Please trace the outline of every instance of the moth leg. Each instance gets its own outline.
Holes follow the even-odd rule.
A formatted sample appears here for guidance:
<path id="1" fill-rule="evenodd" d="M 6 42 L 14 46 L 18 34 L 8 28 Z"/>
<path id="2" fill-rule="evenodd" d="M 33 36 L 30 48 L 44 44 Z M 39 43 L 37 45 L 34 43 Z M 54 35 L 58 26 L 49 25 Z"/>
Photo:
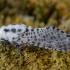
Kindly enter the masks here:
<path id="1" fill-rule="evenodd" d="M 24 56 L 21 51 L 20 47 L 21 46 L 17 44 L 16 47 L 19 53 L 23 56 Z"/>
<path id="2" fill-rule="evenodd" d="M 10 42 L 7 40 L 6 39 L 4 46 L 6 46 L 10 45 Z M 9 48 L 9 56 L 11 52 L 11 45 Z"/>
<path id="3" fill-rule="evenodd" d="M 4 39 L 1 41 L 4 46 L 7 47 L 5 46 L 10 45 L 10 42 L 7 40 Z"/>
<path id="4" fill-rule="evenodd" d="M 5 46 L 10 45 L 10 42 L 7 40 L 6 39 L 4 44 Z"/>
<path id="5" fill-rule="evenodd" d="M 10 43 L 8 40 L 3 39 L 2 41 L 1 41 L 3 46 L 5 49 L 6 51 L 6 47 L 11 44 Z M 10 53 L 11 49 L 11 46 L 7 47 L 9 48 L 8 52 L 10 56 L 11 51 Z"/>

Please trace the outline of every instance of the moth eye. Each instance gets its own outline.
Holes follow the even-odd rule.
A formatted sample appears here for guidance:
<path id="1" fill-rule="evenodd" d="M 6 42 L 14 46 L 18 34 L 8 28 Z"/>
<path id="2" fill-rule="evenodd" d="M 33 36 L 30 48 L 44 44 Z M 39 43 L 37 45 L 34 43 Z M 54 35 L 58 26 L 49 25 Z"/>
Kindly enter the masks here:
<path id="1" fill-rule="evenodd" d="M 17 29 L 13 28 L 10 30 L 14 33 L 17 31 L 15 30 Z"/>
<path id="2" fill-rule="evenodd" d="M 9 32 L 11 30 L 7 29 L 4 29 L 5 32 Z"/>
<path id="3" fill-rule="evenodd" d="M 23 30 L 19 29 L 18 28 L 18 32 L 21 32 Z"/>

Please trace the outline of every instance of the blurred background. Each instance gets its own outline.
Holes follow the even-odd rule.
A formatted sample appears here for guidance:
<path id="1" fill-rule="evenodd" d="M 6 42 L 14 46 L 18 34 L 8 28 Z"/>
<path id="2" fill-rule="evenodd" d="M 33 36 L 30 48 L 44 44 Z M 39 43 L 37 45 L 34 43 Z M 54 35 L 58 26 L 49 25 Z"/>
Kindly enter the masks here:
<path id="1" fill-rule="evenodd" d="M 35 28 L 42 27 L 48 27 L 53 26 L 57 27 L 63 31 L 69 34 L 70 34 L 70 0 L 0 0 L 0 27 L 4 25 L 12 24 L 14 24 L 12 23 L 17 24 L 21 23 L 27 25 L 27 26 L 31 26 Z M 24 58 L 22 57 L 15 47 L 9 46 L 5 47 L 6 46 L 2 46 L 4 45 L 0 43 L 0 47 L 4 47 L 3 48 L 0 48 L 0 70 L 70 70 L 70 52 L 67 53 L 55 51 L 56 50 L 48 50 L 37 47 L 39 46 L 35 47 L 28 47 L 28 46 L 23 49 L 22 48 L 22 52 L 24 56 Z"/>
<path id="2" fill-rule="evenodd" d="M 70 29 L 69 31 L 70 27 L 70 0 L 0 0 L 0 27 L 4 25 L 12 24 L 13 22 L 14 24 L 21 23 L 28 25 L 26 26 L 39 27 L 48 27 L 53 25 L 54 26 L 55 26 L 68 33 L 70 33 Z"/>

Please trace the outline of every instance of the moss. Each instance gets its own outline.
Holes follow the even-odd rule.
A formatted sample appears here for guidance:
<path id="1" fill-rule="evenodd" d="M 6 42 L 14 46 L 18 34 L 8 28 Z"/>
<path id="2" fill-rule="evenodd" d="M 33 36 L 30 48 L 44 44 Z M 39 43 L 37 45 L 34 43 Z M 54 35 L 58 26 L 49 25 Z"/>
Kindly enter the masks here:
<path id="1" fill-rule="evenodd" d="M 21 55 L 20 54 L 15 47 L 10 46 L 6 46 L 6 47 L 3 46 L 0 50 L 0 69 L 3 70 L 3 69 L 7 70 L 7 69 L 11 70 L 15 69 L 13 70 L 21 70 L 19 69 L 24 70 L 24 69 L 27 70 L 52 70 L 50 69 L 55 70 L 59 70 L 57 69 L 64 70 L 68 70 L 70 67 L 69 68 L 70 64 L 70 53 L 66 53 L 50 50 L 48 50 L 42 49 L 38 47 L 33 47 L 35 48 L 30 47 L 26 47 L 22 48 L 22 52 L 24 56 L 24 57 Z M 10 49 L 8 48 L 10 47 Z"/>

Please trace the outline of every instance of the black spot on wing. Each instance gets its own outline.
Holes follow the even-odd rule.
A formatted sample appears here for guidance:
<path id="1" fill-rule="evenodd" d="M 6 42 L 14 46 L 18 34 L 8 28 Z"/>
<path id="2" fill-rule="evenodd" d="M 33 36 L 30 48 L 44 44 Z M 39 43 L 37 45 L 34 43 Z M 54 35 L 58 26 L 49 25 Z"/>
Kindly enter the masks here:
<path id="1" fill-rule="evenodd" d="M 45 34 L 44 36 L 43 34 L 43 38 L 46 38 Z"/>
<path id="2" fill-rule="evenodd" d="M 41 32 L 43 32 L 43 29 L 41 29 Z"/>
<path id="3" fill-rule="evenodd" d="M 40 42 L 38 42 L 37 45 L 38 47 L 40 44 Z"/>
<path id="4" fill-rule="evenodd" d="M 65 52 L 67 51 L 67 47 L 63 46 L 65 47 L 63 48 Z"/>
<path id="5" fill-rule="evenodd" d="M 24 36 L 24 34 L 21 35 Z"/>
<path id="6" fill-rule="evenodd" d="M 34 29 L 31 29 L 31 31 L 34 31 Z"/>
<path id="7" fill-rule="evenodd" d="M 52 48 L 50 45 L 47 47 Z"/>
<path id="8" fill-rule="evenodd" d="M 16 33 L 16 29 L 14 28 L 13 28 L 10 30 L 14 33 Z"/>
<path id="9" fill-rule="evenodd" d="M 20 40 L 20 38 L 17 39 Z"/>
<path id="10" fill-rule="evenodd" d="M 36 38 L 36 35 L 34 35 L 34 38 Z"/>
<path id="11" fill-rule="evenodd" d="M 60 29 L 53 26 L 54 27 L 52 27 L 54 31 L 55 27 L 57 29 L 57 33 Z M 61 33 L 64 33 L 62 30 Z"/>
<path id="12" fill-rule="evenodd" d="M 26 28 L 26 32 L 30 31 L 28 30 L 30 29 Z"/>
<path id="13" fill-rule="evenodd" d="M 55 29 L 54 25 L 53 28 L 52 26 L 53 30 Z"/>
<path id="14" fill-rule="evenodd" d="M 66 35 L 66 37 L 70 37 L 70 35 Z"/>
<path id="15" fill-rule="evenodd" d="M 51 28 L 49 27 L 45 28 L 47 29 Z"/>
<path id="16" fill-rule="evenodd" d="M 39 31 L 38 27 L 37 30 L 38 31 Z"/>
<path id="17" fill-rule="evenodd" d="M 12 39 L 14 40 L 16 38 L 13 37 Z"/>
<path id="18" fill-rule="evenodd" d="M 57 33 L 60 29 L 57 28 Z"/>
<path id="19" fill-rule="evenodd" d="M 5 32 L 9 32 L 11 30 L 7 29 L 4 29 Z"/>
<path id="20" fill-rule="evenodd" d="M 62 30 L 61 33 L 64 33 Z"/>
<path id="21" fill-rule="evenodd" d="M 39 32 L 38 35 L 39 36 L 40 36 Z"/>
<path id="22" fill-rule="evenodd" d="M 32 41 L 33 44 L 36 42 Z"/>
<path id="23" fill-rule="evenodd" d="M 32 35 L 31 38 L 33 38 Z"/>
<path id="24" fill-rule="evenodd" d="M 29 33 L 26 33 L 26 37 L 28 34 Z"/>
<path id="25" fill-rule="evenodd" d="M 18 28 L 18 32 L 21 32 L 23 30 L 19 29 Z"/>
<path id="26" fill-rule="evenodd" d="M 37 41 L 37 39 L 34 39 L 34 41 Z"/>
<path id="27" fill-rule="evenodd" d="M 30 40 L 31 39 L 28 39 L 28 43 Z"/>

